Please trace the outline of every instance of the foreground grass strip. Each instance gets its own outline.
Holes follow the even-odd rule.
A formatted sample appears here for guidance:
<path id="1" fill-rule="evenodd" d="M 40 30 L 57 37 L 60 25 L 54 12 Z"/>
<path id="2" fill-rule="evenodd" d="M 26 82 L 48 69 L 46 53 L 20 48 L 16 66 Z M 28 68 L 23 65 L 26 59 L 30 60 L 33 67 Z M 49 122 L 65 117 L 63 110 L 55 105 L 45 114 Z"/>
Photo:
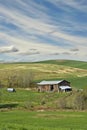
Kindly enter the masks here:
<path id="1" fill-rule="evenodd" d="M 32 112 L 21 110 L 22 111 L 16 110 L 12 111 L 4 112 L 0 112 L 0 130 L 87 130 L 87 122 L 86 124 L 87 118 L 87 112 L 74 112 L 66 111 L 68 112 L 62 111 L 58 111 L 52 112 L 54 111 L 46 112 L 47 111 L 41 112 Z"/>

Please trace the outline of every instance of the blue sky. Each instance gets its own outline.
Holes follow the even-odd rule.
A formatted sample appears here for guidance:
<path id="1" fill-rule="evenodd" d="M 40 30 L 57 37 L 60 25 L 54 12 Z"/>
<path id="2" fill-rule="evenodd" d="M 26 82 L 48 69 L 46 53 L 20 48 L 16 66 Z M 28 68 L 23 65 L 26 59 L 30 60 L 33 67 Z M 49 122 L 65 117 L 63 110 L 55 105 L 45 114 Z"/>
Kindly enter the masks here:
<path id="1" fill-rule="evenodd" d="M 21 61 L 35 61 L 53 59 L 63 59 L 78 60 L 87 61 L 87 0 L 0 0 L 0 61 L 16 61 L 14 62 Z"/>

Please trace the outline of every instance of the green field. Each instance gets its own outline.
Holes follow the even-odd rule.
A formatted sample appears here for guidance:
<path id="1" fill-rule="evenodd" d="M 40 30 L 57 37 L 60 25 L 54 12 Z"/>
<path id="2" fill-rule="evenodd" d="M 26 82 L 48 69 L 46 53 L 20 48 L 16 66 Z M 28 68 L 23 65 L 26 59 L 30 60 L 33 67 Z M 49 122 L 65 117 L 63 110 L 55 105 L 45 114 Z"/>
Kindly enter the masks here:
<path id="1" fill-rule="evenodd" d="M 6 91 L 8 90 L 5 88 L 3 90 L 3 87 L 0 91 L 0 104 L 1 102 L 0 107 L 1 109 L 6 108 L 4 109 L 8 108 L 6 109 L 10 108 L 25 109 L 36 110 L 41 109 L 45 109 L 49 110 L 47 109 L 55 110 L 57 108 L 57 104 L 58 98 L 64 97 L 69 95 L 71 94 L 66 93 L 62 94 L 62 93 L 55 92 L 57 93 L 40 93 L 35 90 L 34 91 L 30 90 L 22 89 L 16 89 L 16 92 L 12 93 Z"/>
<path id="2" fill-rule="evenodd" d="M 50 111 L 46 112 L 46 111 L 41 112 L 39 111 L 34 112 L 19 110 L 21 111 L 17 110 L 10 110 L 12 111 L 5 112 L 1 112 L 0 115 L 0 130 L 87 130 L 87 112 L 76 112 L 70 111 L 72 112 L 68 111 L 69 112 L 65 111 Z"/>
<path id="3" fill-rule="evenodd" d="M 69 93 L 38 93 L 38 92 L 34 90 L 18 89 L 17 87 L 16 92 L 12 93 L 11 92 L 7 92 L 6 88 L 2 88 L 0 91 L 0 130 L 86 130 L 87 128 L 87 111 L 72 110 L 71 108 L 62 109 L 58 107 L 58 102 L 61 98 L 62 99 L 64 100 L 60 100 L 65 102 L 64 99 L 69 99 L 71 100 L 74 95 L 73 95 Z"/>

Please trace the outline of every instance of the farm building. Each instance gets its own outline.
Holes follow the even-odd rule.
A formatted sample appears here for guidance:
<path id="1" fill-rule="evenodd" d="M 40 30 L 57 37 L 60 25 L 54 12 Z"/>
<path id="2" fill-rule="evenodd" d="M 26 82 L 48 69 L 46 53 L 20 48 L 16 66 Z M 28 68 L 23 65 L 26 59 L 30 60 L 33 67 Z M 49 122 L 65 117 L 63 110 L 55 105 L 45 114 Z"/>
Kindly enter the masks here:
<path id="1" fill-rule="evenodd" d="M 55 91 L 59 92 L 63 91 L 64 92 L 72 91 L 72 89 L 70 85 L 70 82 L 69 82 L 65 80 L 59 80 L 61 81 L 57 80 L 59 81 L 42 81 L 39 83 L 38 84 L 38 91 L 41 92 L 45 92 L 49 91 L 47 92 L 52 91 L 57 92 Z"/>

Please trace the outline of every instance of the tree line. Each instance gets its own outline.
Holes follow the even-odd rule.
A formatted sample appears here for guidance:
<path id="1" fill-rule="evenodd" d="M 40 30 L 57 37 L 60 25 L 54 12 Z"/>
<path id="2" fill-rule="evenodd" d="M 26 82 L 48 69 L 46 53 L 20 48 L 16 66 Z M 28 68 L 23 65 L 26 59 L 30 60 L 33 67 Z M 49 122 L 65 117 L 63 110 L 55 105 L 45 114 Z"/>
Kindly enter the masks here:
<path id="1" fill-rule="evenodd" d="M 4 74 L 4 76 L 0 82 L 0 86 L 5 87 L 11 87 L 26 88 L 30 88 L 35 87 L 36 83 L 35 85 L 34 78 L 35 76 L 33 72 L 31 71 L 13 71 L 15 70 L 11 71 L 8 73 L 8 72 Z"/>

